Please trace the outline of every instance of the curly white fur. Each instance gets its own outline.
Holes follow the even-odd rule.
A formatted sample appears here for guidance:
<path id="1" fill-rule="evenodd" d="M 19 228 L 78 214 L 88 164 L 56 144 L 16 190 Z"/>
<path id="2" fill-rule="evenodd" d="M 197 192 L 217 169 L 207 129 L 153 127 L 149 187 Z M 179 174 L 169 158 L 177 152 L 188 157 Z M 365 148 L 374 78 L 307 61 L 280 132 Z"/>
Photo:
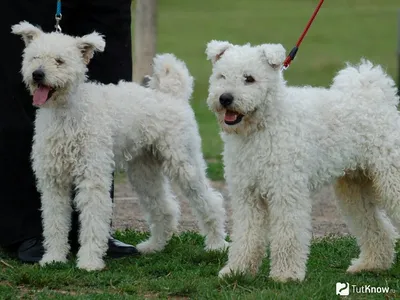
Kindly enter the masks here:
<path id="1" fill-rule="evenodd" d="M 117 85 L 104 85 L 86 81 L 87 66 L 95 51 L 103 51 L 105 43 L 101 35 L 94 33 L 81 37 L 73 37 L 59 33 L 45 33 L 25 21 L 12 27 L 13 32 L 22 36 L 26 44 L 23 56 L 22 72 L 24 81 L 34 95 L 42 85 L 53 91 L 37 111 L 32 156 L 33 166 L 42 200 L 45 254 L 40 263 L 65 262 L 69 251 L 68 234 L 70 227 L 71 202 L 70 195 L 72 186 L 76 187 L 75 204 L 80 213 L 81 230 L 79 239 L 81 247 L 78 253 L 78 267 L 87 270 L 98 270 L 104 267 L 103 257 L 107 249 L 112 211 L 112 202 L 109 195 L 114 165 L 125 166 L 131 182 L 135 187 L 144 210 L 147 214 L 151 232 L 149 240 L 138 245 L 139 251 L 146 253 L 163 249 L 175 230 L 178 222 L 179 207 L 172 194 L 168 178 L 175 181 L 190 201 L 197 215 L 202 233 L 206 235 L 206 249 L 222 249 L 226 247 L 224 226 L 225 216 L 222 196 L 210 187 L 205 174 L 206 165 L 201 152 L 201 141 L 193 112 L 188 101 L 192 92 L 193 80 L 184 63 L 169 54 L 157 56 L 154 61 L 154 77 L 151 83 L 154 89 L 142 87 L 134 83 L 121 82 Z M 32 78 L 35 70 L 42 70 L 46 76 L 40 85 Z"/>
<path id="2" fill-rule="evenodd" d="M 305 278 L 311 233 L 311 195 L 325 183 L 336 182 L 336 191 L 343 211 L 351 231 L 357 238 L 361 251 L 359 258 L 353 261 L 347 272 L 355 272 L 390 268 L 394 260 L 396 231 L 384 213 L 396 224 L 400 224 L 400 119 L 396 106 L 399 100 L 394 81 L 378 66 L 373 66 L 371 62 L 363 60 L 356 66 L 349 65 L 338 73 L 330 88 L 294 87 L 287 86 L 282 75 L 281 67 L 285 57 L 285 50 L 281 45 L 267 44 L 253 47 L 249 45 L 238 46 L 225 42 L 213 41 L 208 44 L 206 52 L 213 65 L 210 81 L 208 103 L 211 110 L 215 112 L 223 132 L 225 174 L 232 200 L 233 214 L 233 231 L 228 263 L 219 273 L 221 277 L 232 272 L 257 272 L 265 252 L 266 244 L 270 242 L 271 262 L 270 277 L 277 281 L 300 280 Z M 221 103 L 220 96 L 227 93 L 232 96 L 232 103 L 224 107 Z"/>

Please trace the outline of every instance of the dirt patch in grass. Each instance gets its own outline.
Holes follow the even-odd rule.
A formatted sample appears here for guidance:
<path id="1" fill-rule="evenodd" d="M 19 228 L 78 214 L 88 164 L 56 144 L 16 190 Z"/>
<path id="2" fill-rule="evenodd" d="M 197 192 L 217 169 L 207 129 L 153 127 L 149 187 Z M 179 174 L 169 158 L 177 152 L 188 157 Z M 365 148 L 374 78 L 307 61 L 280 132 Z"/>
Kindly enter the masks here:
<path id="1" fill-rule="evenodd" d="M 312 216 L 313 226 L 313 237 L 322 237 L 328 235 L 343 235 L 348 234 L 348 230 L 337 208 L 332 186 L 326 186 L 318 193 L 313 198 L 314 203 Z M 131 188 L 125 178 L 120 178 L 115 187 L 115 205 L 113 223 L 114 229 L 132 229 L 142 231 L 148 231 L 148 227 L 146 223 L 144 214 L 140 210 L 137 194 Z M 181 219 L 179 228 L 179 232 L 191 230 L 198 231 L 197 221 L 191 211 L 191 208 L 187 200 L 176 190 L 176 194 L 180 200 L 181 208 Z M 213 186 L 223 194 L 228 217 L 228 230 L 230 231 L 232 225 L 231 218 L 231 209 L 230 200 L 225 182 L 212 182 Z"/>

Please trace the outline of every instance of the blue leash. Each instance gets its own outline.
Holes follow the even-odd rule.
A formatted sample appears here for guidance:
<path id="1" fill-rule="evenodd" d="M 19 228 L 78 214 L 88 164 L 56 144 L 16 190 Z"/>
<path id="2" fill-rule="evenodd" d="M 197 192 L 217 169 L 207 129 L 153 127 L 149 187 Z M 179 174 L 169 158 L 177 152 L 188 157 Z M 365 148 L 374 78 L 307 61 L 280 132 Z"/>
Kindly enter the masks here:
<path id="1" fill-rule="evenodd" d="M 55 27 L 56 31 L 57 32 L 61 33 L 62 30 L 60 26 L 60 22 L 62 18 L 61 7 L 61 0 L 57 0 L 57 4 L 55 17 L 56 23 Z"/>

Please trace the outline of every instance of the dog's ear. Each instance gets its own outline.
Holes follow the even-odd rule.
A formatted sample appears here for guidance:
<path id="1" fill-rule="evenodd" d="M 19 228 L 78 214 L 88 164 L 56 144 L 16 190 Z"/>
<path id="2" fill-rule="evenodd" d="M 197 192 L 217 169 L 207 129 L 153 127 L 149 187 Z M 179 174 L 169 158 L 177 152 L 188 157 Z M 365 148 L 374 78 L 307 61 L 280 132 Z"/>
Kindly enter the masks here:
<path id="1" fill-rule="evenodd" d="M 226 41 L 221 41 L 211 40 L 207 45 L 205 53 L 206 53 L 207 57 L 207 59 L 212 61 L 213 64 L 217 61 L 219 60 L 226 50 L 233 46 L 233 45 Z"/>
<path id="2" fill-rule="evenodd" d="M 77 38 L 77 46 L 80 51 L 81 51 L 83 59 L 85 64 L 89 64 L 90 60 L 92 59 L 95 52 L 103 52 L 105 48 L 105 42 L 104 37 L 100 34 L 96 32 L 93 32 L 93 33 Z"/>
<path id="3" fill-rule="evenodd" d="M 16 24 L 11 27 L 11 31 L 13 34 L 20 35 L 22 38 L 25 44 L 25 46 L 28 46 L 32 40 L 33 41 L 36 38 L 44 32 L 39 28 L 25 21 L 19 22 L 21 23 Z"/>
<path id="4" fill-rule="evenodd" d="M 273 69 L 277 70 L 281 69 L 282 65 L 286 58 L 286 51 L 284 47 L 280 44 L 264 44 L 259 46 L 261 51 L 261 54 L 263 58 Z"/>

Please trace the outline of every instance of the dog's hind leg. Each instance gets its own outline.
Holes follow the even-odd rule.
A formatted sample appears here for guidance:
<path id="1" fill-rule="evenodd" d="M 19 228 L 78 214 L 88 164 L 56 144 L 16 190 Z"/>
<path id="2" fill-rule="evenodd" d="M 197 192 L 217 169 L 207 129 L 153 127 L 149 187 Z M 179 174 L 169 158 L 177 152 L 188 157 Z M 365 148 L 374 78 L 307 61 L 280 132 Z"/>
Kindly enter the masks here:
<path id="1" fill-rule="evenodd" d="M 225 230 L 225 212 L 222 195 L 212 188 L 206 177 L 205 170 L 205 163 L 202 157 L 195 153 L 190 153 L 184 150 L 190 149 L 190 146 L 180 145 L 179 148 L 180 151 L 175 152 L 176 149 L 170 149 L 161 154 L 164 156 L 163 167 L 164 172 L 174 181 L 181 190 L 183 194 L 188 200 L 197 218 L 201 233 L 206 236 L 205 242 L 206 246 L 206 250 L 222 250 L 227 248 L 228 244 L 225 240 L 226 235 Z"/>
<path id="2" fill-rule="evenodd" d="M 128 163 L 128 177 L 132 186 L 138 195 L 141 207 L 146 215 L 148 223 L 150 227 L 151 235 L 149 239 L 137 245 L 137 249 L 142 253 L 149 253 L 162 250 L 171 238 L 173 234 L 177 229 L 179 213 L 180 215 L 179 205 L 171 191 L 170 185 L 167 179 L 162 173 L 161 164 L 152 156 L 148 154 L 136 158 L 135 160 Z"/>
<path id="3" fill-rule="evenodd" d="M 54 262 L 66 262 L 70 247 L 68 240 L 68 235 L 71 224 L 71 215 L 72 209 L 68 185 L 61 185 L 56 183 L 52 180 L 47 180 L 45 189 L 42 189 L 42 195 L 41 199 L 42 203 L 43 233 L 44 239 L 44 246 L 45 252 L 40 262 L 40 266 Z"/>
<path id="4" fill-rule="evenodd" d="M 380 197 L 380 201 L 379 203 L 386 212 L 388 216 L 397 228 L 398 231 L 400 231 L 400 170 L 399 159 L 394 159 L 397 161 L 389 165 L 385 168 L 379 168 L 383 171 L 377 171 L 373 173 L 373 182 L 377 192 Z"/>
<path id="5" fill-rule="evenodd" d="M 346 272 L 354 273 L 369 270 L 384 270 L 390 268 L 393 262 L 395 253 L 394 245 L 396 236 L 394 229 L 390 222 L 384 215 L 377 205 L 376 194 L 371 180 L 361 174 L 351 173 L 339 179 L 335 186 L 335 191 L 339 201 L 339 205 L 346 220 L 351 233 L 355 235 L 361 252 L 358 258 L 353 260 L 351 265 Z"/>

